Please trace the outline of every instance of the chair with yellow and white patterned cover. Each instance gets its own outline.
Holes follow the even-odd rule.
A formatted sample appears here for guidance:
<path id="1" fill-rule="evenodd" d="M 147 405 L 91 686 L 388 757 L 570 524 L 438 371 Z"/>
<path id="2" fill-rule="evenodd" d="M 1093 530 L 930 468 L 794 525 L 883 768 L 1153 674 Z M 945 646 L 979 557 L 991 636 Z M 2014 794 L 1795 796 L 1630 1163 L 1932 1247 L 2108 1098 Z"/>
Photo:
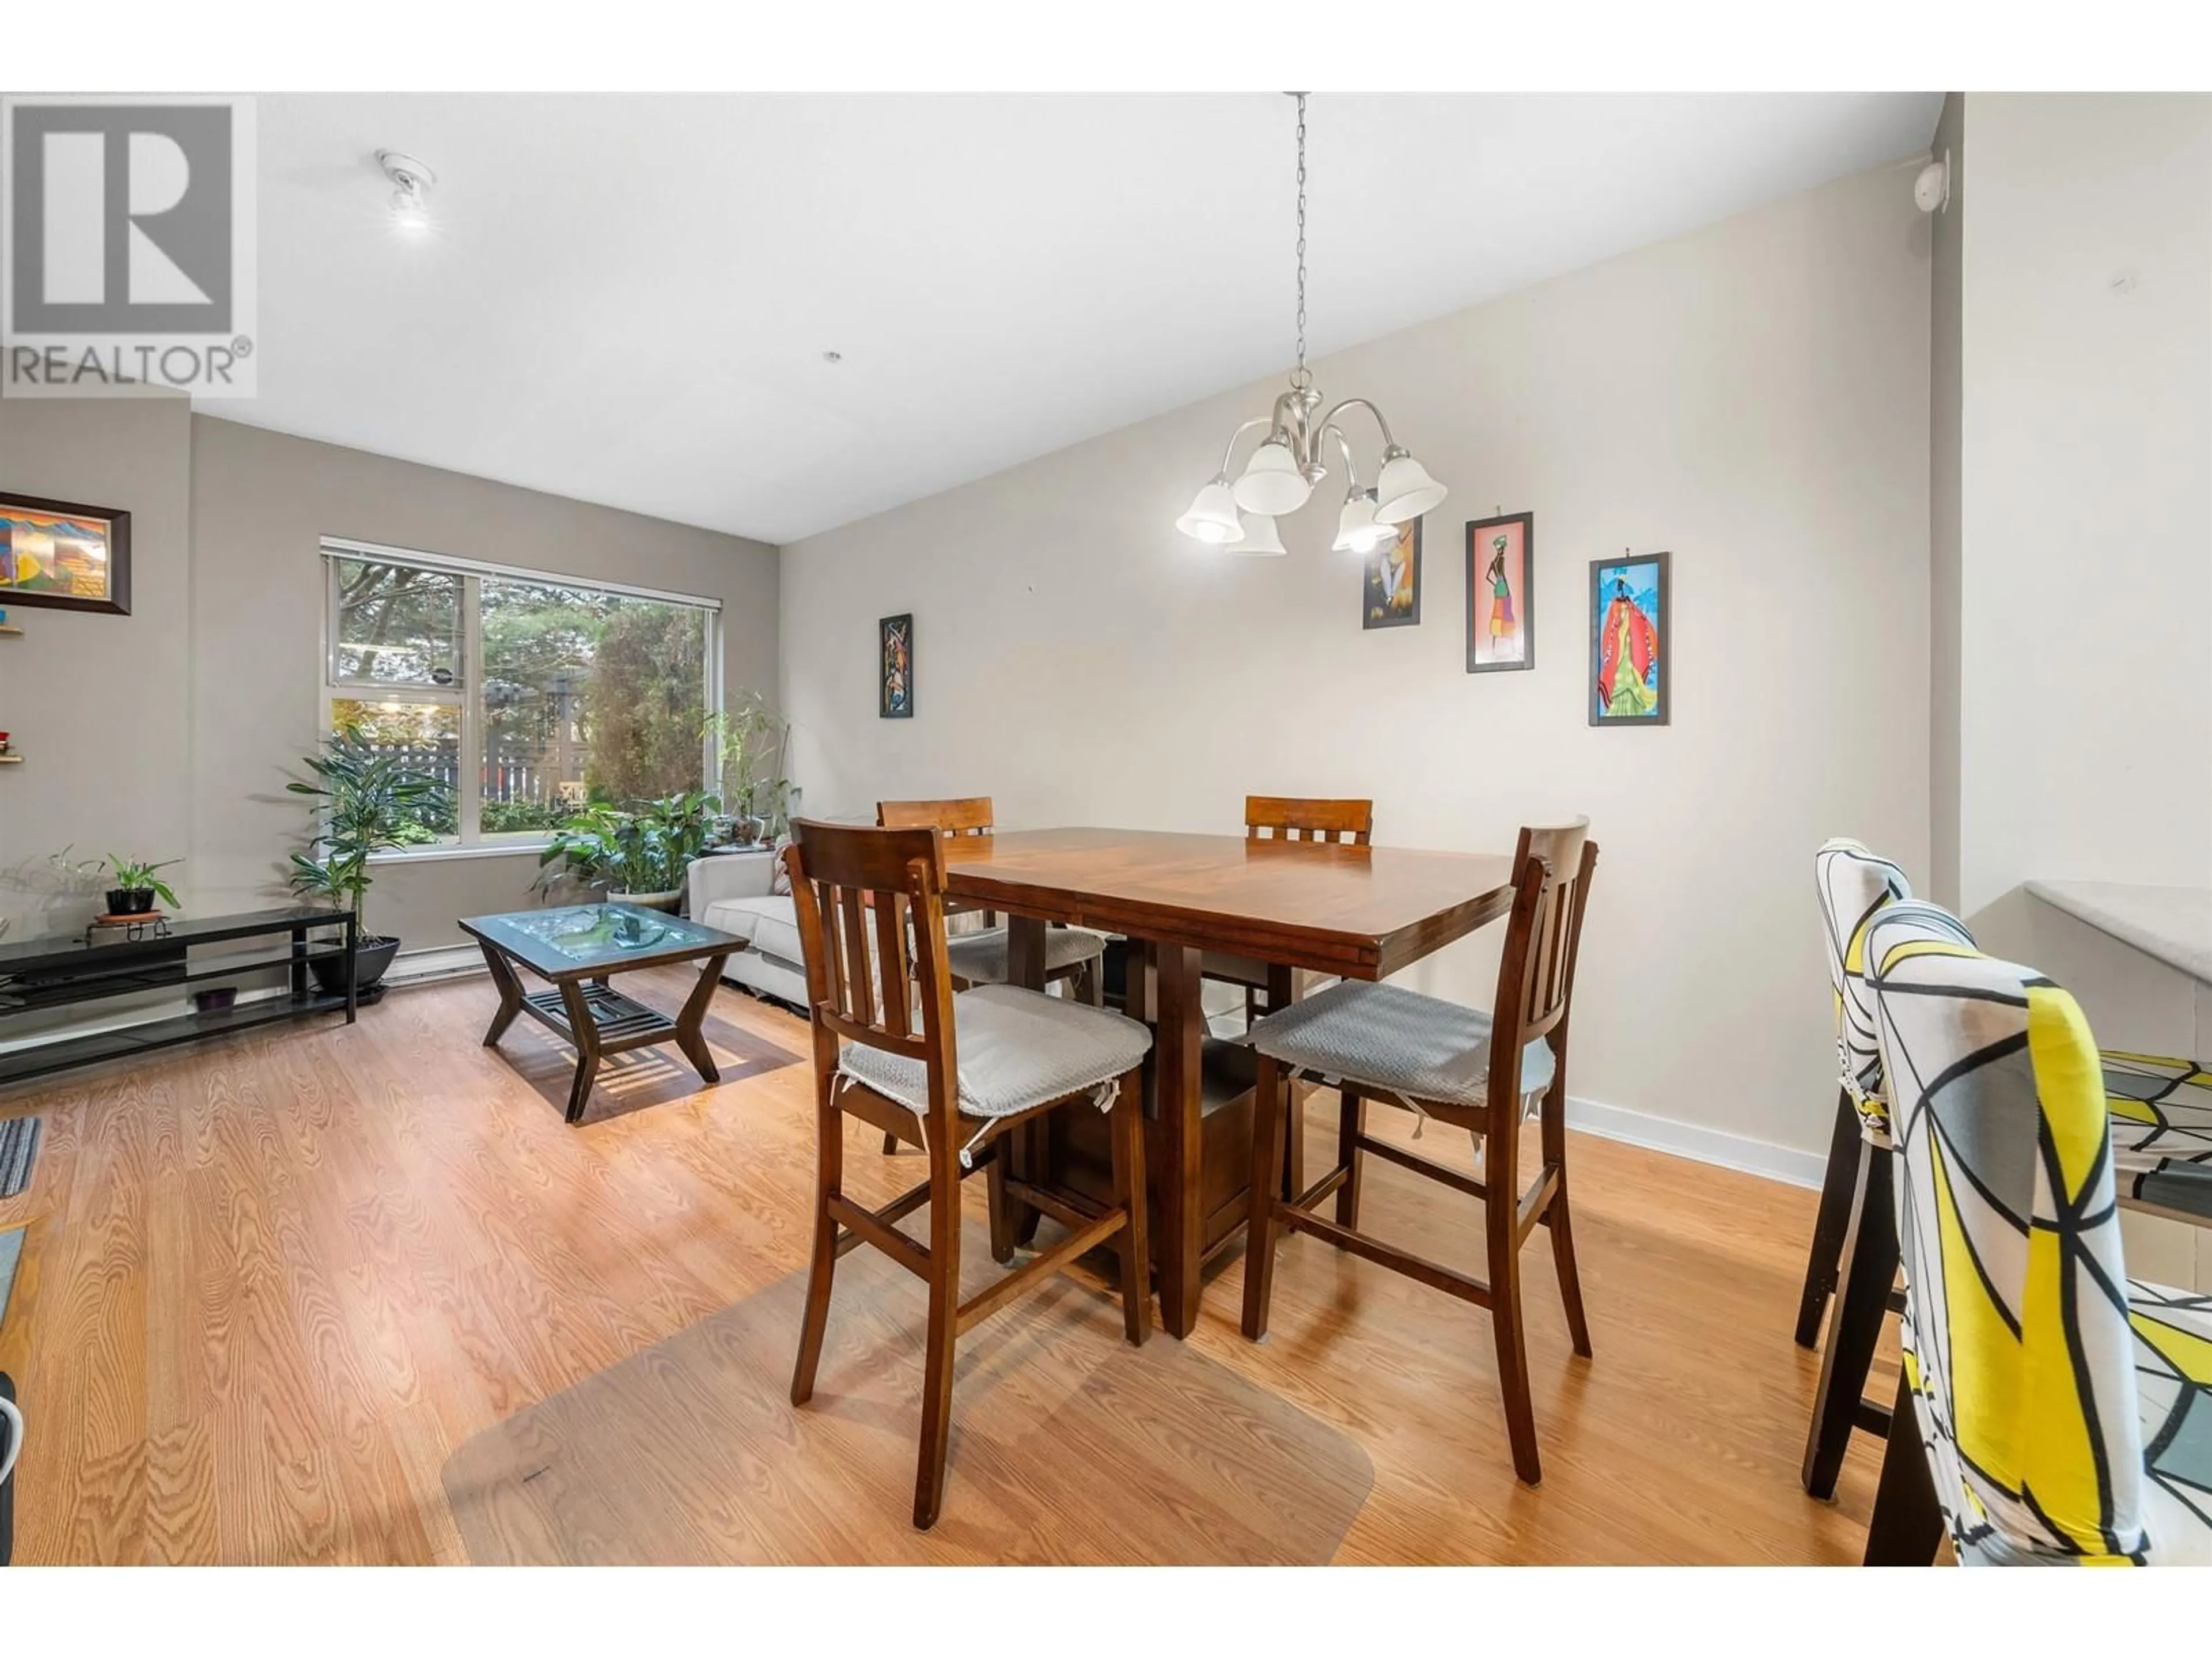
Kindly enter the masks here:
<path id="1" fill-rule="evenodd" d="M 1905 1306 L 1902 1376 L 1866 1554 L 1869 1564 L 1927 1563 L 1947 1525 L 1960 1559 L 1968 1565 L 2212 1564 L 2212 1297 L 2128 1279 L 2118 1223 L 2112 1119 L 2091 1032 L 2073 997 L 2039 972 L 1978 952 L 1954 919 L 1936 906 L 1902 902 L 1886 907 L 1869 921 L 1864 956 L 1892 1114 Z"/>
<path id="2" fill-rule="evenodd" d="M 1816 886 L 1836 1012 L 1839 1094 L 1830 1155 L 1801 1303 L 1796 1336 L 1801 1346 L 1814 1346 L 1831 1292 L 1842 1291 L 1829 1324 L 1802 1476 L 1808 1492 L 1832 1498 L 1853 1427 L 1880 1422 L 1881 1410 L 1859 1401 L 1887 1307 L 1895 1269 L 1894 1228 L 1886 1197 L 1889 1106 L 1864 975 L 1865 929 L 1887 906 L 1912 898 L 1903 869 L 1852 840 L 1836 838 L 1815 854 Z M 2195 1062 L 2110 1051 L 2101 1056 L 2122 1205 L 2212 1226 L 2212 1073 Z M 1974 941 L 1954 919 L 1963 943 Z"/>

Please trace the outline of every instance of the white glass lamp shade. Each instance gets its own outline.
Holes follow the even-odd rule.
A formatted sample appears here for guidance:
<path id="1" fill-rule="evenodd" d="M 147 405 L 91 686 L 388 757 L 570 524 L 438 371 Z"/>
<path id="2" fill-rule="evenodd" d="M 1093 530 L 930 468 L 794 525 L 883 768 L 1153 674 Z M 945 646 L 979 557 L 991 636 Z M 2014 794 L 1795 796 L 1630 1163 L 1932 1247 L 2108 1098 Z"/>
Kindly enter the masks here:
<path id="1" fill-rule="evenodd" d="M 1243 534 L 1243 528 L 1226 474 L 1218 475 L 1199 491 L 1188 512 L 1176 521 L 1177 529 L 1200 541 L 1218 546 L 1236 541 Z"/>
<path id="2" fill-rule="evenodd" d="M 1436 482 L 1417 459 L 1402 449 L 1394 448 L 1387 457 L 1377 482 L 1374 518 L 1387 525 L 1401 524 L 1418 518 L 1441 502 L 1448 493 L 1445 487 Z"/>
<path id="3" fill-rule="evenodd" d="M 1241 538 L 1223 547 L 1221 551 L 1233 555 L 1267 556 L 1286 556 L 1286 550 L 1281 543 L 1274 518 L 1267 515 L 1249 514 L 1244 519 L 1244 532 Z"/>
<path id="4" fill-rule="evenodd" d="M 1312 490 L 1286 441 L 1272 437 L 1255 450 L 1233 489 L 1236 503 L 1246 512 L 1272 517 L 1295 511 L 1305 503 Z"/>
<path id="5" fill-rule="evenodd" d="M 1394 527 L 1377 521 L 1375 514 L 1376 495 L 1373 490 L 1355 489 L 1348 494 L 1340 517 L 1340 529 L 1332 550 L 1364 555 L 1395 537 Z"/>

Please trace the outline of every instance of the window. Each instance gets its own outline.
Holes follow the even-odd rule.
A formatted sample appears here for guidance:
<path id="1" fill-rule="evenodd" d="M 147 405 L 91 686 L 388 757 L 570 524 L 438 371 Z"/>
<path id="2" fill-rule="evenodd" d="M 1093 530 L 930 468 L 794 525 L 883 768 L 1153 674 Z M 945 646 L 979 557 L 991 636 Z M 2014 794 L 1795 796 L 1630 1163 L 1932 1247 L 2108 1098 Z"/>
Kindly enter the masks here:
<path id="1" fill-rule="evenodd" d="M 329 587 L 326 689 L 330 730 L 400 752 L 414 768 L 445 779 L 453 789 L 448 807 L 423 816 L 414 833 L 422 844 L 465 845 L 541 839 L 587 800 L 640 801 L 710 786 L 714 750 L 703 734 L 710 712 L 719 709 L 719 608 L 714 602 L 329 541 L 324 544 Z"/>

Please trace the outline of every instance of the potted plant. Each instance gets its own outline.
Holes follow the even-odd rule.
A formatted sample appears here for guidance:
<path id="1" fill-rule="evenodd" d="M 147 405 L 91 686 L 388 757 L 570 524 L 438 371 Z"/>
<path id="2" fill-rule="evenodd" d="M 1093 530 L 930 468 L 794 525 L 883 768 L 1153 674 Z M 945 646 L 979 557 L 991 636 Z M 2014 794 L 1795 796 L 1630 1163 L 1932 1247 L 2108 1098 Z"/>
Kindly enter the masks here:
<path id="1" fill-rule="evenodd" d="M 447 787 L 441 779 L 410 769 L 398 756 L 343 734 L 330 740 L 324 752 L 302 759 L 314 780 L 289 781 L 289 791 L 313 799 L 314 827 L 306 850 L 291 854 L 290 884 L 294 892 L 349 909 L 356 921 L 356 991 L 377 986 L 399 949 L 400 939 L 368 934 L 364 921 L 365 893 L 371 884 L 370 854 L 419 842 L 422 820 L 443 808 Z M 344 988 L 344 963 L 323 959 L 310 965 L 326 993 Z"/>
<path id="2" fill-rule="evenodd" d="M 708 846 L 720 800 L 702 792 L 688 792 L 627 811 L 605 801 L 592 804 L 558 830 L 540 855 L 541 872 L 534 887 L 544 893 L 563 875 L 604 890 L 611 900 L 674 913 L 680 910 L 687 866 Z"/>
<path id="3" fill-rule="evenodd" d="M 790 728 L 757 691 L 738 692 L 730 708 L 708 719 L 705 733 L 715 742 L 720 757 L 722 788 L 733 820 L 736 839 L 742 844 L 774 840 L 788 825 L 786 815 L 789 784 L 782 774 Z"/>
<path id="4" fill-rule="evenodd" d="M 181 862 L 176 860 L 149 863 L 119 858 L 110 853 L 100 867 L 108 872 L 112 884 L 106 890 L 106 898 L 110 915 L 134 915 L 149 913 L 157 897 L 173 910 L 181 908 L 173 889 L 158 878 L 156 872 Z"/>

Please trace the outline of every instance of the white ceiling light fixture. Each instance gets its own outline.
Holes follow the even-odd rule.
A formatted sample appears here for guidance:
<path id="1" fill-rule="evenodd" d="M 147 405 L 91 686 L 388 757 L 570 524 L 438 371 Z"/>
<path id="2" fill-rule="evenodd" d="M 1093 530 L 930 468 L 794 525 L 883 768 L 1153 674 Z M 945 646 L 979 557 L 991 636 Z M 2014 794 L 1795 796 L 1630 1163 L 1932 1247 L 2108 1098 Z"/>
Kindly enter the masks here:
<path id="1" fill-rule="evenodd" d="M 1246 422 L 1232 433 L 1218 471 L 1176 525 L 1185 533 L 1231 552 L 1282 552 L 1273 520 L 1303 507 L 1328 472 L 1322 454 L 1324 437 L 1333 439 L 1344 464 L 1347 488 L 1334 548 L 1363 554 L 1395 538 L 1398 525 L 1418 518 L 1443 500 L 1447 491 L 1396 440 L 1382 412 L 1366 398 L 1346 398 L 1316 417 L 1323 401 L 1305 364 L 1306 93 L 1293 93 L 1297 106 L 1297 362 L 1271 416 Z M 1354 471 L 1352 448 L 1337 417 L 1355 407 L 1365 410 L 1378 428 L 1385 447 L 1375 487 L 1363 489 Z M 1244 433 L 1261 427 L 1267 431 L 1231 484 L 1230 463 Z M 1246 534 L 1234 521 L 1239 507 L 1266 528 Z M 1263 536 L 1272 545 L 1253 545 Z"/>
<path id="2" fill-rule="evenodd" d="M 431 222 L 427 205 L 428 196 L 436 182 L 436 175 L 428 165 L 410 156 L 392 150 L 379 150 L 375 155 L 379 166 L 394 189 L 389 202 L 395 226 L 412 233 L 428 229 Z"/>
<path id="3" fill-rule="evenodd" d="M 1228 555 L 1265 556 L 1286 556 L 1287 550 L 1281 542 L 1274 518 L 1267 515 L 1255 514 L 1245 516 L 1243 534 L 1241 538 L 1221 546 L 1218 550 Z"/>

